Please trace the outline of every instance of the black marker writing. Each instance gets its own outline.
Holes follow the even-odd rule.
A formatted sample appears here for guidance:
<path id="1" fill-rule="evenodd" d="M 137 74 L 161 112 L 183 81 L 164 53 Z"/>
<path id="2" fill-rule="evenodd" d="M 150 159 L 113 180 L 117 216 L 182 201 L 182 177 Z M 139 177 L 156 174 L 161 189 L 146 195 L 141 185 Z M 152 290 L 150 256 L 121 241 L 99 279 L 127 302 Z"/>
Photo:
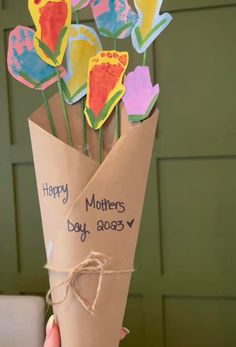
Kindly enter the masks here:
<path id="1" fill-rule="evenodd" d="M 80 239 L 81 237 L 81 242 L 85 242 L 87 238 L 87 235 L 91 234 L 89 230 L 87 230 L 87 226 L 86 223 L 77 223 L 79 222 L 73 223 L 68 219 L 67 222 L 67 229 L 70 233 L 71 232 L 81 233 Z"/>
<path id="2" fill-rule="evenodd" d="M 123 220 L 111 221 L 112 222 L 108 221 L 99 220 L 97 223 L 97 231 L 123 231 L 125 227 L 124 224 Z"/>
<path id="3" fill-rule="evenodd" d="M 96 198 L 94 193 L 91 198 L 92 199 L 86 198 L 85 203 L 86 210 L 88 213 L 89 208 L 91 208 L 103 211 L 104 212 L 115 210 L 119 213 L 124 213 L 126 209 L 125 210 L 125 206 L 124 202 L 119 201 L 117 202 L 113 202 L 105 198 L 98 200 Z"/>
<path id="4" fill-rule="evenodd" d="M 43 189 L 44 196 L 51 197 L 55 199 L 60 199 L 61 197 L 63 198 L 62 200 L 63 204 L 66 204 L 68 202 L 69 192 L 68 184 L 64 185 L 60 185 L 54 186 L 50 185 L 47 183 L 43 183 L 42 187 Z"/>

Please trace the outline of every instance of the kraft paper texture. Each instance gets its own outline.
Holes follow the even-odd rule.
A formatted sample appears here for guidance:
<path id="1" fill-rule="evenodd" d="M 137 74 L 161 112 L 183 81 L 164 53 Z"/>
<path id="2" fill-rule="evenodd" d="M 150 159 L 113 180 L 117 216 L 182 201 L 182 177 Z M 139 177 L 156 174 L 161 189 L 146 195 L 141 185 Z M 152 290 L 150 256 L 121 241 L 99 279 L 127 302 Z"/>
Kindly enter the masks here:
<path id="1" fill-rule="evenodd" d="M 68 107 L 70 119 L 73 130 L 73 139 L 78 149 L 74 149 L 66 144 L 66 138 L 59 96 L 55 95 L 50 101 L 50 105 L 57 128 L 60 140 L 50 134 L 46 113 L 42 105 L 30 118 L 29 122 L 41 212 L 45 243 L 49 266 L 58 269 L 66 269 L 76 266 L 86 259 L 91 251 L 101 253 L 109 257 L 110 262 L 106 270 L 132 270 L 138 236 L 149 169 L 158 118 L 158 110 L 154 111 L 151 117 L 139 125 L 130 125 L 125 108 L 121 104 L 121 139 L 115 144 L 115 127 L 113 118 L 108 122 L 104 131 L 105 143 L 105 159 L 100 167 L 97 161 L 97 154 L 98 138 L 97 133 L 88 127 L 88 142 L 90 146 L 90 157 L 85 156 L 82 152 L 81 108 L 80 104 Z M 60 328 L 62 347 L 118 347 L 132 272 L 116 274 L 104 274 L 100 292 L 94 315 L 87 312 L 77 300 L 70 289 L 64 303 L 54 306 L 54 313 Z M 92 302 L 96 293 L 99 274 L 84 274 L 78 277 L 77 283 L 80 294 L 87 302 Z M 49 275 L 51 288 L 66 278 L 66 274 L 50 271 Z M 52 301 L 60 301 L 65 295 L 65 288 L 61 285 L 53 292 Z"/>

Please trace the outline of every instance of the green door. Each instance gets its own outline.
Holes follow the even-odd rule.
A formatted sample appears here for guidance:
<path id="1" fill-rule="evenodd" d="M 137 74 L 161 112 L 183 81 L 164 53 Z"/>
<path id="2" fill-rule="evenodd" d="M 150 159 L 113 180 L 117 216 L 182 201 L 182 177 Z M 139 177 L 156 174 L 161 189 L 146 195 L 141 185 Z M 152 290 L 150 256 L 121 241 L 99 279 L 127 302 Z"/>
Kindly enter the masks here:
<path id="1" fill-rule="evenodd" d="M 236 0 L 166 0 L 165 7 L 174 17 L 174 21 L 159 39 L 155 47 L 149 51 L 149 61 L 156 79 L 161 84 L 161 94 L 159 102 L 161 117 L 152 163 L 135 266 L 138 271 L 133 275 L 125 322 L 132 332 L 122 346 L 127 347 L 234 347 L 236 343 L 236 238 L 235 234 L 236 188 L 236 86 Z M 40 95 L 20 85 L 7 74 L 5 61 L 8 32 L 17 25 L 31 25 L 27 7 L 27 0 L 1 0 L 0 6 L 0 197 L 0 292 L 8 294 L 35 294 L 44 295 L 48 287 L 47 274 L 43 268 L 45 257 L 41 226 L 27 122 L 27 117 L 41 102 Z M 142 58 L 134 53 L 131 57 L 131 66 L 141 63 Z M 86 10 L 81 20 L 88 23 L 92 15 Z M 118 44 L 121 50 L 130 46 L 129 40 Z M 111 44 L 106 40 L 105 47 Z"/>

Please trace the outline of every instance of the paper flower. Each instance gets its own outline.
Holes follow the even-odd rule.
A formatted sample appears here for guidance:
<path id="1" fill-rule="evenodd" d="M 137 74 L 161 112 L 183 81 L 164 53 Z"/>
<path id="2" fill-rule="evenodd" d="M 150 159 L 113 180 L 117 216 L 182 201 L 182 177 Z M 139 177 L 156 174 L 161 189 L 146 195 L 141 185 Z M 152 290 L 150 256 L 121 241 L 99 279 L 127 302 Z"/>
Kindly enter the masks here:
<path id="1" fill-rule="evenodd" d="M 69 33 L 69 29 L 71 22 L 71 0 L 29 0 L 29 10 L 31 14 L 33 20 L 36 27 L 36 31 L 34 43 L 37 52 L 44 61 L 49 64 L 53 66 L 57 66 L 61 65 L 67 45 Z"/>
<path id="2" fill-rule="evenodd" d="M 91 0 L 72 0 L 72 4 L 73 12 L 80 10 L 84 8 L 89 4 Z"/>
<path id="3" fill-rule="evenodd" d="M 134 47 L 138 53 L 144 53 L 147 49 L 159 35 L 168 25 L 171 21 L 172 17 L 169 13 L 165 13 L 160 16 L 160 11 L 163 1 L 164 0 L 134 0 L 135 6 L 138 12 L 139 18 L 132 32 L 132 42 Z"/>
<path id="4" fill-rule="evenodd" d="M 33 89 L 44 90 L 51 85 L 57 80 L 57 74 L 55 68 L 45 63 L 38 55 L 35 50 L 33 41 L 35 33 L 32 29 L 22 26 L 18 26 L 9 34 L 9 41 L 7 63 L 8 61 L 8 69 L 12 76 L 19 81 L 25 85 Z M 61 68 L 62 75 L 66 74 L 65 73 L 65 69 Z"/>
<path id="5" fill-rule="evenodd" d="M 107 119 L 116 105 L 121 99 L 124 94 L 125 90 L 124 86 L 122 84 L 123 77 L 128 65 L 128 61 L 129 57 L 127 52 L 107 51 L 103 51 L 89 61 L 88 82 L 88 92 L 86 101 L 85 114 L 89 125 L 95 129 L 99 129 Z"/>
<path id="6" fill-rule="evenodd" d="M 126 38 L 130 35 L 132 30 L 138 19 L 137 15 L 131 8 L 126 0 L 92 0 L 90 4 L 92 9 L 96 24 L 99 30 L 100 34 L 106 37 L 116 39 L 122 39 Z"/>
<path id="7" fill-rule="evenodd" d="M 66 54 L 67 68 L 68 72 L 63 81 L 63 88 L 65 99 L 68 104 L 73 104 L 79 100 L 86 95 L 87 91 L 87 77 L 89 62 L 90 58 L 95 56 L 99 52 L 102 50 L 101 42 L 98 36 L 95 31 L 91 28 L 87 26 L 83 25 L 72 25 L 70 29 L 69 36 L 69 41 Z"/>
<path id="8" fill-rule="evenodd" d="M 152 85 L 149 67 L 144 67 L 138 66 L 134 71 L 129 73 L 126 78 L 124 84 L 126 92 L 123 98 L 124 103 L 131 122 L 139 122 L 147 118 L 152 110 L 158 98 L 160 90 L 158 84 L 154 86 Z"/>

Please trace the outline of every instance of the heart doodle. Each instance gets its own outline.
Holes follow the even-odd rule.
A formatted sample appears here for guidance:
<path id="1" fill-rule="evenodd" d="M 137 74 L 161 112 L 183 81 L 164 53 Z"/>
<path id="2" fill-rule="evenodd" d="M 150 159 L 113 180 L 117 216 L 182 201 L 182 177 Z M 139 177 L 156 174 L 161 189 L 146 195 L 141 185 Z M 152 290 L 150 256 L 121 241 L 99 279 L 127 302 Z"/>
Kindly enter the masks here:
<path id="1" fill-rule="evenodd" d="M 127 221 L 127 224 L 130 228 L 131 229 L 135 220 L 134 218 L 133 220 L 129 221 Z"/>

